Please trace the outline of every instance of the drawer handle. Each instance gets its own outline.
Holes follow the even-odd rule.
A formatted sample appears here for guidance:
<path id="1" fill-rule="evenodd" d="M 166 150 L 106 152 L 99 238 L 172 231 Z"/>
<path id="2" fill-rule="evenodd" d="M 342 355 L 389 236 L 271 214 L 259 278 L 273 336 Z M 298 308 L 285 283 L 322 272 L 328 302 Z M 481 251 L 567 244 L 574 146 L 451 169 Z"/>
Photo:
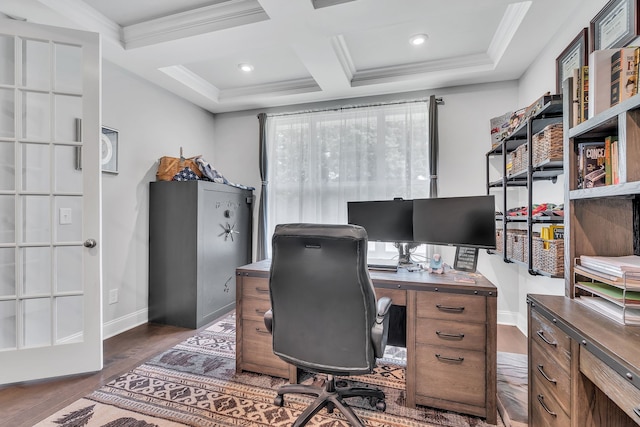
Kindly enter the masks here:
<path id="1" fill-rule="evenodd" d="M 554 417 L 557 417 L 557 414 L 549 409 L 544 402 L 544 398 L 543 395 L 539 394 L 538 393 L 537 399 L 545 411 L 549 414 Z"/>
<path id="2" fill-rule="evenodd" d="M 436 331 L 437 336 L 441 338 L 454 339 L 460 339 L 460 340 L 464 338 L 464 334 L 462 333 L 458 334 L 454 334 L 442 332 L 440 331 Z"/>
<path id="3" fill-rule="evenodd" d="M 260 334 L 271 335 L 271 333 L 267 331 L 260 328 L 255 328 L 256 332 Z"/>
<path id="4" fill-rule="evenodd" d="M 636 415 L 640 417 L 640 408 L 636 407 L 634 407 L 633 410 Z"/>
<path id="5" fill-rule="evenodd" d="M 258 315 L 265 316 L 263 315 L 267 312 L 266 311 L 258 309 L 255 309 L 255 311 Z"/>
<path id="6" fill-rule="evenodd" d="M 257 287 L 255 289 L 257 293 L 266 294 L 268 294 L 269 293 L 269 289 L 267 288 L 268 289 Z"/>
<path id="7" fill-rule="evenodd" d="M 440 360 L 448 361 L 453 362 L 460 362 L 464 361 L 464 357 L 451 357 L 443 356 L 439 354 L 435 354 L 436 358 L 437 358 Z"/>
<path id="8" fill-rule="evenodd" d="M 539 364 L 538 363 L 537 368 L 538 370 L 543 377 L 549 382 L 554 383 L 552 384 L 557 384 L 557 380 L 549 377 L 545 372 L 543 368 L 543 365 Z"/>
<path id="9" fill-rule="evenodd" d="M 542 330 L 538 330 L 540 331 L 537 331 L 537 335 L 546 343 L 549 345 L 556 347 L 557 347 L 557 342 L 552 342 L 547 339 L 544 335 L 544 333 Z"/>
<path id="10" fill-rule="evenodd" d="M 441 310 L 446 311 L 459 312 L 463 312 L 465 308 L 464 306 L 453 307 L 449 306 L 444 306 L 440 304 L 436 304 L 436 307 Z"/>

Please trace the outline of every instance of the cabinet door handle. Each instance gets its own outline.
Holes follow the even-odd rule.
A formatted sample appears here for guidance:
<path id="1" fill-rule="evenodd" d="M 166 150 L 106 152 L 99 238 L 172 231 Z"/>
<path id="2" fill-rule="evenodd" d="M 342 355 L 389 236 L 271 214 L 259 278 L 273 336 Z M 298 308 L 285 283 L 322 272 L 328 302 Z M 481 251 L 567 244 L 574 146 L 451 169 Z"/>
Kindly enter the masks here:
<path id="1" fill-rule="evenodd" d="M 547 339 L 544 335 L 544 333 L 542 330 L 538 330 L 540 331 L 537 331 L 537 335 L 546 343 L 549 345 L 556 347 L 557 347 L 557 342 L 552 342 Z"/>
<path id="2" fill-rule="evenodd" d="M 440 304 L 436 304 L 436 307 L 440 310 L 446 311 L 463 312 L 465 308 L 464 306 L 453 307 L 451 306 L 445 306 Z"/>
<path id="3" fill-rule="evenodd" d="M 638 407 L 634 407 L 633 410 L 635 414 L 639 417 L 640 417 L 640 408 Z"/>
<path id="4" fill-rule="evenodd" d="M 538 393 L 537 399 L 545 411 L 549 414 L 554 417 L 557 417 L 557 414 L 549 409 L 544 402 L 544 398 L 543 395 L 539 394 Z"/>
<path id="5" fill-rule="evenodd" d="M 451 357 L 443 356 L 439 354 L 435 354 L 436 358 L 437 358 L 440 360 L 455 362 L 460 362 L 464 361 L 464 357 Z"/>
<path id="6" fill-rule="evenodd" d="M 537 367 L 537 369 L 540 373 L 547 381 L 552 383 L 555 384 L 557 383 L 557 380 L 549 377 L 545 372 L 542 364 L 538 364 Z"/>
<path id="7" fill-rule="evenodd" d="M 255 289 L 257 293 L 263 294 L 267 294 L 269 293 L 269 289 L 267 288 L 268 289 L 257 287 Z"/>
<path id="8" fill-rule="evenodd" d="M 442 338 L 457 339 L 462 339 L 464 338 L 464 334 L 462 333 L 458 334 L 454 334 L 442 332 L 440 331 L 436 331 L 437 336 Z"/>

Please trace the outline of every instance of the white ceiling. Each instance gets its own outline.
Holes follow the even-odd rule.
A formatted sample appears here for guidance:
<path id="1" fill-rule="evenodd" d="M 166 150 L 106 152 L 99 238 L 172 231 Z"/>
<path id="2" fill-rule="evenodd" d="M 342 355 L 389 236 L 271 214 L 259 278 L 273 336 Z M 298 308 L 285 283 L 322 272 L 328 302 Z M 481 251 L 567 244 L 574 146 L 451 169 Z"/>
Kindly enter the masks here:
<path id="1" fill-rule="evenodd" d="M 0 13 L 32 22 L 75 28 L 101 33 L 104 58 L 214 113 L 291 104 L 436 88 L 519 78 L 579 4 L 580 0 L 539 0 L 525 1 L 503 0 L 0 0 Z M 429 35 L 427 43 L 418 47 L 409 46 L 408 39 L 419 32 Z M 251 63 L 255 69 L 249 74 L 238 71 L 238 63 Z"/>

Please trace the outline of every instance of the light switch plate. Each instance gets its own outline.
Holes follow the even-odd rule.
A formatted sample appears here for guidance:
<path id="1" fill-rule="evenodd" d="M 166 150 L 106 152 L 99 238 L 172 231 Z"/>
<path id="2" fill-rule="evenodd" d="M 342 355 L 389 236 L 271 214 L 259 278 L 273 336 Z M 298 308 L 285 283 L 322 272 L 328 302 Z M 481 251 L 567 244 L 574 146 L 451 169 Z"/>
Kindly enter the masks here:
<path id="1" fill-rule="evenodd" d="M 60 225 L 67 225 L 72 223 L 72 209 L 70 208 L 60 208 L 59 211 L 59 221 Z"/>

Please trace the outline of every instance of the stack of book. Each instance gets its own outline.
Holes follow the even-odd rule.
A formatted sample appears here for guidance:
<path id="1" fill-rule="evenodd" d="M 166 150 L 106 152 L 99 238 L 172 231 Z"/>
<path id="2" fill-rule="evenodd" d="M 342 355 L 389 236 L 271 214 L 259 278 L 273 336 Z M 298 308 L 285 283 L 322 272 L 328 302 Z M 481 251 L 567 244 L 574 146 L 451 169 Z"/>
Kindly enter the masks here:
<path id="1" fill-rule="evenodd" d="M 618 136 L 609 136 L 600 141 L 585 142 L 578 144 L 577 169 L 577 189 L 583 189 L 618 184 L 620 183 L 619 172 Z"/>

